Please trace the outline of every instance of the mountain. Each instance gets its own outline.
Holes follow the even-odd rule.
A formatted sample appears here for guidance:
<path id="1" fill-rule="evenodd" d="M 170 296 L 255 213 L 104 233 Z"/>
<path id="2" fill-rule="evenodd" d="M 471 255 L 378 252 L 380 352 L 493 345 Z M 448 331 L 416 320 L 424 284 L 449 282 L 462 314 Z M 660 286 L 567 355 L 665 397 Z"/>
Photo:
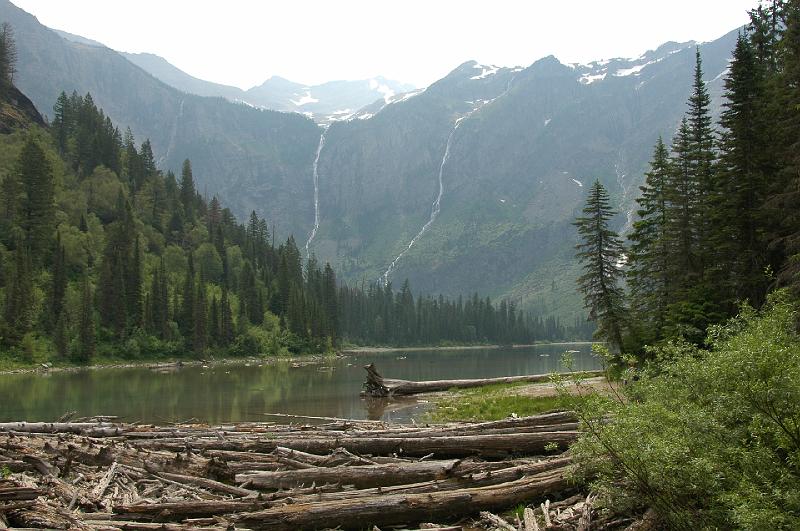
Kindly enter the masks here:
<path id="1" fill-rule="evenodd" d="M 208 98 L 182 92 L 160 81 L 111 49 L 63 38 L 6 0 L 0 0 L 0 21 L 10 23 L 15 30 L 18 52 L 18 71 L 14 81 L 43 114 L 50 114 L 60 92 L 91 93 L 94 102 L 122 128 L 129 127 L 138 139 L 150 138 L 158 167 L 179 171 L 184 157 L 192 160 L 198 190 L 218 196 L 241 216 L 252 210 L 279 223 L 279 234 L 306 233 L 309 219 L 313 219 L 313 204 L 308 201 L 314 190 L 309 177 L 320 132 L 313 121 L 299 114 L 270 111 L 230 102 L 222 98 Z"/>
<path id="2" fill-rule="evenodd" d="M 86 91 L 120 124 L 130 125 L 139 138 L 150 137 L 162 168 L 178 168 L 175 152 L 191 158 L 202 189 L 219 194 L 241 216 L 253 209 L 277 223 L 280 236 L 292 231 L 301 246 L 313 235 L 308 247 L 321 261 L 331 261 L 343 278 L 352 281 L 389 279 L 396 285 L 409 278 L 416 291 L 453 295 L 475 291 L 509 299 L 543 314 L 571 319 L 582 313 L 574 282 L 578 271 L 574 258 L 575 230 L 570 224 L 582 206 L 589 183 L 597 178 L 607 186 L 620 213 L 614 225 L 624 232 L 633 221 L 636 196 L 658 135 L 671 141 L 690 93 L 696 47 L 702 52 L 705 75 L 717 109 L 737 30 L 709 43 L 668 43 L 637 58 L 598 61 L 585 65 L 560 63 L 554 56 L 544 58 L 527 67 L 505 68 L 466 62 L 426 89 L 390 95 L 377 78 L 372 84 L 386 95 L 351 113 L 341 113 L 324 129 L 296 113 L 267 112 L 224 100 L 187 94 L 170 87 L 111 50 L 66 41 L 5 1 L 0 0 L 0 19 L 27 26 L 17 30 L 20 52 L 19 84 L 41 109 L 49 109 L 60 89 Z M 324 100 L 322 88 L 306 87 L 277 77 L 250 91 L 262 98 L 291 99 L 309 112 Z"/>
<path id="3" fill-rule="evenodd" d="M 221 97 L 233 102 L 241 102 L 264 109 L 301 113 L 323 124 L 347 118 L 363 107 L 379 100 L 387 101 L 396 95 L 413 91 L 415 86 L 384 78 L 380 76 L 363 80 L 348 80 L 332 81 L 316 85 L 304 85 L 274 75 L 263 83 L 245 91 L 240 88 L 207 81 L 192 76 L 156 54 L 117 52 L 121 55 L 160 81 L 185 93 L 209 97 Z M 52 30 L 67 41 L 93 47 L 107 48 L 99 42 L 59 30 Z"/>
<path id="4" fill-rule="evenodd" d="M 634 202 L 658 135 L 671 140 L 690 92 L 696 43 L 670 43 L 634 59 L 616 59 L 584 65 L 565 65 L 549 56 L 524 69 L 506 69 L 467 62 L 420 94 L 386 105 L 379 105 L 349 121 L 336 123 L 328 129 L 318 163 L 320 226 L 311 247 L 321 259 L 332 259 L 348 278 L 376 279 L 390 270 L 390 280 L 410 279 L 413 286 L 426 291 L 453 293 L 475 290 L 531 304 L 545 314 L 575 315 L 581 307 L 573 285 L 578 271 L 574 259 L 575 229 L 570 225 L 582 205 L 589 182 L 599 178 L 612 192 L 620 214 L 615 226 L 622 230 L 629 228 L 634 216 Z M 719 105 L 723 77 L 736 37 L 736 30 L 714 42 L 699 45 L 710 90 Z M 414 238 L 428 224 L 422 237 Z"/>
<path id="5" fill-rule="evenodd" d="M 160 56 L 146 53 L 135 54 L 121 53 L 127 59 L 163 82 L 184 92 L 204 96 L 219 96 L 235 102 L 242 102 L 258 107 L 273 110 L 302 113 L 322 123 L 347 117 L 359 109 L 378 100 L 385 100 L 397 94 L 414 90 L 413 86 L 381 77 L 352 81 L 334 81 L 308 86 L 276 76 L 271 77 L 261 84 L 245 91 L 239 88 L 205 81 L 194 77 L 182 71 Z"/>
<path id="6" fill-rule="evenodd" d="M 232 101 L 243 101 L 244 92 L 239 88 L 211 82 L 199 79 L 188 74 L 179 69 L 160 56 L 148 53 L 128 53 L 120 52 L 121 55 L 153 76 L 168 85 L 188 94 L 211 97 L 222 97 Z"/>

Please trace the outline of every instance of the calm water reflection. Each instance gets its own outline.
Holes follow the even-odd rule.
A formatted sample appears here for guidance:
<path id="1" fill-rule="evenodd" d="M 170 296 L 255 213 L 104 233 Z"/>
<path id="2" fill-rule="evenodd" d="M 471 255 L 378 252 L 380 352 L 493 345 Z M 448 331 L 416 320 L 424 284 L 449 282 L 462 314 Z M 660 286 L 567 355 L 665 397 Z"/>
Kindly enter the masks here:
<path id="1" fill-rule="evenodd" d="M 380 417 L 402 421 L 418 413 L 423 406 L 391 411 L 397 404 L 384 411 L 384 404 L 371 403 L 358 397 L 365 375 L 362 365 L 374 362 L 381 373 L 389 377 L 417 380 L 487 377 L 543 373 L 562 370 L 559 357 L 566 350 L 574 350 L 575 369 L 596 369 L 598 365 L 587 344 L 547 345 L 521 349 L 493 349 L 438 351 L 417 351 L 354 355 L 333 359 L 320 365 L 293 366 L 286 362 L 268 365 L 220 365 L 208 367 L 186 367 L 173 372 L 157 372 L 146 368 L 97 370 L 40 374 L 0 375 L 0 420 L 52 421 L 68 411 L 76 411 L 79 416 L 118 415 L 127 421 L 162 422 L 195 419 L 209 423 L 274 420 L 263 413 L 286 413 L 300 415 L 345 417 L 359 419 Z"/>

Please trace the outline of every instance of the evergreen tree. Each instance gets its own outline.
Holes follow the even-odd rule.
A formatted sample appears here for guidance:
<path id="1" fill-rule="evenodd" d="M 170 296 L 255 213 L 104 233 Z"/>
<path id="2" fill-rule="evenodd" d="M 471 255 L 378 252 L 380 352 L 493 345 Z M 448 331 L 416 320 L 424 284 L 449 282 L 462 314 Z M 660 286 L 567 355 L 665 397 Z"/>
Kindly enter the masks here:
<path id="1" fill-rule="evenodd" d="M 228 346 L 232 341 L 235 333 L 233 321 L 233 316 L 228 295 L 227 287 L 223 286 L 220 307 L 220 342 L 222 346 Z"/>
<path id="2" fill-rule="evenodd" d="M 88 276 L 88 274 L 83 277 L 80 312 L 79 331 L 79 343 L 76 357 L 78 361 L 87 362 L 95 355 L 95 329 L 93 303 L 93 298 Z"/>
<path id="3" fill-rule="evenodd" d="M 184 282 L 183 291 L 183 302 L 179 322 L 183 336 L 187 341 L 191 342 L 194 335 L 194 326 L 196 305 L 195 300 L 196 291 L 195 284 L 195 270 L 194 266 L 193 253 L 190 252 L 188 256 L 188 265 Z"/>
<path id="4" fill-rule="evenodd" d="M 54 186 L 52 170 L 42 148 L 34 138 L 30 135 L 24 146 L 17 163 L 16 172 L 18 181 L 22 186 L 21 223 L 26 233 L 33 263 L 40 264 L 43 260 L 45 251 L 50 248 L 50 241 L 52 237 L 54 216 Z"/>
<path id="5" fill-rule="evenodd" d="M 10 90 L 13 85 L 13 78 L 16 71 L 17 53 L 15 40 L 12 27 L 8 22 L 4 22 L 0 27 L 0 99 L 6 99 L 10 93 Z"/>
<path id="6" fill-rule="evenodd" d="M 327 327 L 325 334 L 336 344 L 340 334 L 339 325 L 339 310 L 335 272 L 329 263 L 326 263 L 323 274 L 323 301 L 325 316 Z"/>
<path id="7" fill-rule="evenodd" d="M 132 260 L 127 268 L 126 292 L 127 312 L 131 326 L 135 328 L 142 326 L 143 322 L 144 310 L 142 298 L 143 297 L 142 282 L 142 250 L 139 236 L 137 234 L 134 246 Z"/>
<path id="8" fill-rule="evenodd" d="M 14 258 L 14 266 L 10 283 L 6 290 L 4 319 L 6 330 L 2 335 L 9 344 L 16 345 L 22 337 L 31 330 L 35 320 L 34 307 L 34 297 L 30 254 L 27 245 L 18 237 Z"/>
<path id="9" fill-rule="evenodd" d="M 181 175 L 180 188 L 180 198 L 187 221 L 192 221 L 194 218 L 194 204 L 196 195 L 196 191 L 193 176 L 192 169 L 190 161 L 187 158 L 183 163 Z"/>
<path id="10" fill-rule="evenodd" d="M 714 168 L 715 156 L 714 148 L 715 139 L 710 110 L 710 97 L 704 80 L 701 57 L 699 47 L 696 51 L 696 60 L 692 95 L 689 100 L 688 122 L 690 139 L 688 154 L 689 170 L 696 185 L 698 208 L 696 217 L 692 221 L 696 228 L 698 244 L 697 249 L 697 276 L 702 281 L 706 280 L 709 268 L 715 264 L 714 245 L 719 239 L 714 232 L 716 228 L 711 215 L 719 198 Z"/>
<path id="11" fill-rule="evenodd" d="M 626 319 L 623 292 L 619 285 L 621 273 L 619 266 L 623 258 L 623 246 L 617 234 L 608 227 L 608 221 L 616 214 L 611 210 L 607 191 L 597 179 L 591 188 L 584 208 L 582 217 L 578 217 L 574 223 L 582 240 L 576 247 L 578 251 L 577 256 L 583 267 L 585 273 L 578 279 L 579 290 L 583 293 L 586 307 L 589 311 L 589 318 L 598 324 L 597 336 L 607 340 L 614 347 L 622 349 L 623 343 L 622 335 Z"/>
<path id="12" fill-rule="evenodd" d="M 208 345 L 208 316 L 206 288 L 203 282 L 199 282 L 197 293 L 195 298 L 195 302 L 193 320 L 193 325 L 192 348 L 194 352 L 200 354 L 204 352 Z"/>
<path id="13" fill-rule="evenodd" d="M 768 256 L 762 218 L 767 185 L 765 176 L 769 171 L 770 152 L 763 109 L 764 85 L 762 70 L 757 64 L 755 50 L 747 37 L 739 34 L 729 73 L 725 80 L 725 99 L 720 124 L 723 130 L 720 142 L 721 151 L 719 168 L 720 197 L 713 215 L 713 220 L 721 237 L 715 243 L 720 255 L 720 263 L 727 273 L 727 283 L 717 288 L 724 290 L 728 313 L 734 313 L 737 299 L 746 299 L 759 306 L 763 302 L 768 280 L 764 274 Z"/>
<path id="14" fill-rule="evenodd" d="M 631 241 L 628 257 L 628 266 L 627 277 L 630 288 L 632 309 L 639 322 L 646 329 L 644 341 L 656 341 L 661 339 L 666 318 L 667 306 L 671 298 L 671 280 L 669 274 L 670 253 L 667 217 L 667 187 L 672 169 L 670 163 L 668 150 L 660 137 L 655 147 L 650 169 L 646 176 L 645 184 L 640 187 L 641 196 L 636 200 L 640 208 L 637 212 L 639 220 L 634 222 L 632 231 L 628 237 Z"/>
<path id="15" fill-rule="evenodd" d="M 62 309 L 57 316 L 53 332 L 53 343 L 57 354 L 61 359 L 66 358 L 68 351 L 68 346 L 69 340 L 67 330 L 67 312 Z"/>
<path id="16" fill-rule="evenodd" d="M 67 278 L 65 254 L 65 250 L 61 243 L 61 235 L 58 231 L 55 246 L 53 252 L 53 260 L 50 297 L 50 316 L 52 325 L 56 324 L 62 313 L 63 302 L 67 284 Z"/>

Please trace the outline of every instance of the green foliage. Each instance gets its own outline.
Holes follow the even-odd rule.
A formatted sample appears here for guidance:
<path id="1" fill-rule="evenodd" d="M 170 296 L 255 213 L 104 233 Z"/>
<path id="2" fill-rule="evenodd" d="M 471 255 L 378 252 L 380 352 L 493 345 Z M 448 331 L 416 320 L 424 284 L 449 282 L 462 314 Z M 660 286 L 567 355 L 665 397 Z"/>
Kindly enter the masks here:
<path id="1" fill-rule="evenodd" d="M 800 339 L 794 329 L 796 311 L 784 292 L 776 293 L 761 312 L 745 306 L 738 317 L 724 326 L 711 327 L 708 342 L 712 348 L 704 351 L 680 339 L 649 350 L 655 361 L 639 372 L 640 378 L 624 387 L 624 401 L 592 395 L 579 400 L 565 395 L 565 401 L 577 411 L 588 433 L 572 448 L 581 470 L 609 505 L 619 510 L 652 506 L 670 529 L 796 529 L 800 524 L 800 382 Z M 615 421 L 605 421 L 610 414 Z"/>
<path id="2" fill-rule="evenodd" d="M 517 384 L 496 384 L 473 389 L 459 390 L 453 390 L 445 397 L 437 400 L 435 409 L 428 413 L 427 417 L 432 421 L 438 422 L 457 421 L 479 421 L 498 420 L 506 418 L 513 414 L 520 416 L 527 416 L 560 409 L 560 399 L 556 396 L 547 396 L 543 397 L 527 396 L 518 393 L 521 386 Z"/>

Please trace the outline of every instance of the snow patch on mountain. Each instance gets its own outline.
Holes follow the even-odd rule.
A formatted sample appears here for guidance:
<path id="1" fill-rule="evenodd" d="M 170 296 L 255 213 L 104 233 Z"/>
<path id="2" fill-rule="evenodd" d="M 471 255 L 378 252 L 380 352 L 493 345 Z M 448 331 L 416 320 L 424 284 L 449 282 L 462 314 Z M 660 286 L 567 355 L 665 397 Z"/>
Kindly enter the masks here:
<path id="1" fill-rule="evenodd" d="M 424 92 L 427 89 L 419 89 L 413 91 L 397 94 L 391 97 L 386 103 L 391 104 L 399 103 L 407 100 Z"/>
<path id="2" fill-rule="evenodd" d="M 290 99 L 290 102 L 296 106 L 302 106 L 311 103 L 315 103 L 319 102 L 319 100 L 311 96 L 310 88 L 305 88 L 305 94 L 297 100 Z"/>
<path id="3" fill-rule="evenodd" d="M 385 84 L 380 82 L 378 79 L 373 78 L 369 80 L 369 85 L 370 89 L 375 90 L 383 95 L 385 103 L 389 103 L 391 99 L 395 94 L 395 91 Z"/>
<path id="4" fill-rule="evenodd" d="M 646 63 L 634 66 L 630 68 L 620 69 L 616 71 L 613 75 L 616 77 L 625 77 L 631 75 L 638 75 L 645 67 L 655 63 L 657 61 L 651 61 Z"/>
<path id="5" fill-rule="evenodd" d="M 492 65 L 484 65 L 476 64 L 473 68 L 481 70 L 481 73 L 470 78 L 471 80 L 475 80 L 484 79 L 497 73 L 499 69 L 499 67 Z"/>
<path id="6" fill-rule="evenodd" d="M 588 85 L 593 83 L 597 81 L 601 81 L 606 78 L 607 72 L 603 72 L 598 74 L 586 74 L 580 77 L 579 80 L 580 83 Z"/>

